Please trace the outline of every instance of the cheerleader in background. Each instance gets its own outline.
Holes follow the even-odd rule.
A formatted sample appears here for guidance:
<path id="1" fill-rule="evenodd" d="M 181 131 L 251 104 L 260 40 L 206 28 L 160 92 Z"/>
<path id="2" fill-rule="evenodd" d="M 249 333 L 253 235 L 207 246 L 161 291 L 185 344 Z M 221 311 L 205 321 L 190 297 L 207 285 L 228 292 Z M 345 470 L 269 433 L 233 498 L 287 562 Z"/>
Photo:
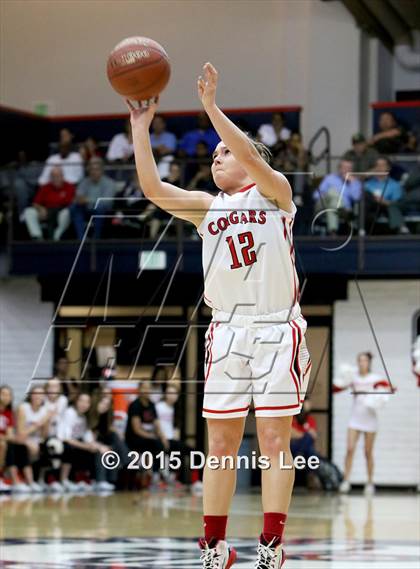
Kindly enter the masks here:
<path id="1" fill-rule="evenodd" d="M 351 388 L 354 396 L 353 403 L 347 434 L 347 447 L 344 477 L 340 487 L 341 493 L 347 493 L 351 490 L 350 477 L 356 447 L 361 434 L 364 435 L 368 480 L 365 489 L 365 495 L 373 495 L 375 491 L 373 480 L 374 472 L 374 461 L 373 456 L 374 444 L 378 426 L 377 415 L 377 410 L 386 403 L 392 390 L 389 382 L 379 375 L 371 371 L 371 366 L 373 355 L 369 352 L 362 352 L 357 357 L 358 368 L 342 365 L 337 376 L 334 381 L 334 392 L 342 391 L 347 388 Z"/>

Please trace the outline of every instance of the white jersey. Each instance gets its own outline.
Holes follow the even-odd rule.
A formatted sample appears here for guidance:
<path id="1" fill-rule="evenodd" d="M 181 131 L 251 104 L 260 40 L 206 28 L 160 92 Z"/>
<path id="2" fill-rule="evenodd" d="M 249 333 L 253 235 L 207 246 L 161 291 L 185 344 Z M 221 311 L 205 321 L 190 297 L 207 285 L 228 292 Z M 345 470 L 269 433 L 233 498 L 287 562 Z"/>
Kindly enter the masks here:
<path id="1" fill-rule="evenodd" d="M 29 402 L 25 402 L 21 404 L 21 408 L 23 412 L 24 418 L 24 428 L 27 429 L 40 422 L 46 417 L 47 410 L 44 404 L 38 410 L 34 410 Z M 38 444 L 42 442 L 43 438 L 42 431 L 42 427 L 41 427 L 30 434 L 28 438 L 30 441 Z"/>
<path id="2" fill-rule="evenodd" d="M 48 436 L 53 437 L 57 436 L 58 426 L 61 420 L 64 413 L 68 406 L 68 400 L 64 395 L 60 395 L 56 400 L 52 401 L 47 398 L 45 401 L 44 406 L 47 410 L 49 412 L 53 410 L 55 411 L 55 414 L 51 417 L 49 425 L 49 431 Z"/>
<path id="3" fill-rule="evenodd" d="M 161 429 L 167 440 L 173 440 L 175 437 L 174 421 L 175 417 L 175 410 L 174 406 L 168 405 L 167 401 L 161 400 L 156 405 L 156 410 L 158 417 L 160 423 Z"/>
<path id="4" fill-rule="evenodd" d="M 66 409 L 58 426 L 57 437 L 64 441 L 73 440 L 82 441 L 88 443 L 92 443 L 94 440 L 94 436 L 91 430 L 89 429 L 87 419 L 85 415 L 79 415 L 74 407 L 71 406 Z"/>
<path id="5" fill-rule="evenodd" d="M 296 208 L 293 203 L 291 213 L 281 210 L 259 193 L 256 185 L 252 184 L 231 196 L 222 192 L 214 199 L 208 212 L 197 230 L 203 241 L 203 264 L 205 283 L 205 301 L 207 305 L 217 311 L 251 316 L 277 313 L 294 309 L 293 319 L 300 313 L 298 304 L 299 286 L 295 263 L 292 229 Z"/>

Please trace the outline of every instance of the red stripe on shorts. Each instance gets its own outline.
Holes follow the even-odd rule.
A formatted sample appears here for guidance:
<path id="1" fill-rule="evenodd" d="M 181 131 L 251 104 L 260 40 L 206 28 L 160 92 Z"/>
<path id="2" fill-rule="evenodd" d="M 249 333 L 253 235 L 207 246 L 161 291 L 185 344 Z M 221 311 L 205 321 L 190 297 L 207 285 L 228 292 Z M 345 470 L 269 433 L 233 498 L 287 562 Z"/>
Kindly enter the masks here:
<path id="1" fill-rule="evenodd" d="M 295 376 L 295 373 L 293 368 L 294 362 L 296 355 L 297 344 L 296 339 L 296 329 L 292 326 L 291 325 L 293 341 L 293 346 L 292 357 L 291 362 L 289 368 L 296 390 L 298 403 L 300 402 L 299 386 Z M 289 324 L 290 326 L 290 321 Z"/>
<path id="2" fill-rule="evenodd" d="M 283 406 L 273 406 L 259 407 L 255 407 L 255 411 L 262 410 L 277 410 L 288 409 L 292 409 L 300 407 L 300 403 L 291 405 Z"/>
<path id="3" fill-rule="evenodd" d="M 229 413 L 240 412 L 249 410 L 249 406 L 245 406 L 247 407 L 234 409 L 228 410 L 213 410 L 205 408 L 203 408 L 204 413 L 205 412 L 219 414 L 224 414 Z"/>
<path id="4" fill-rule="evenodd" d="M 210 332 L 210 339 L 209 350 L 210 356 L 207 371 L 205 378 L 205 383 L 207 382 L 212 364 L 213 356 L 212 351 L 213 343 L 214 329 L 220 324 L 217 322 L 214 327 L 214 322 L 212 325 L 213 327 Z"/>

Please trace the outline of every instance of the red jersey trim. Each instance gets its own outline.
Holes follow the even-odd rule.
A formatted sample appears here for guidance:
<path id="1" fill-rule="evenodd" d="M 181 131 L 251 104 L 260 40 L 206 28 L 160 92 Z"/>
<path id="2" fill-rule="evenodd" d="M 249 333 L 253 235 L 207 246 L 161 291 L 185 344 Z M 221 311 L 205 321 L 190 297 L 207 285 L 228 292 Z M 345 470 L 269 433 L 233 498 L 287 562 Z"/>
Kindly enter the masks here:
<path id="1" fill-rule="evenodd" d="M 253 187 L 257 185 L 255 183 L 251 183 L 253 184 L 250 184 L 244 187 L 237 191 L 239 192 L 236 193 L 241 193 L 247 191 Z"/>

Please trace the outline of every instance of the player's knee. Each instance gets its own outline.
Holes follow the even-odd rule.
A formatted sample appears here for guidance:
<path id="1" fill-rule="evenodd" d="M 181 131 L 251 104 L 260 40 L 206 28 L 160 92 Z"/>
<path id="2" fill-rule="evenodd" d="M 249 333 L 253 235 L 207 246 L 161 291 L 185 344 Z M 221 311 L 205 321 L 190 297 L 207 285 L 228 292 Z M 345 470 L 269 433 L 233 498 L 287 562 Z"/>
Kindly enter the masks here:
<path id="1" fill-rule="evenodd" d="M 259 441 L 262 454 L 270 456 L 275 456 L 282 452 L 288 452 L 290 449 L 290 438 L 278 432 L 276 429 L 268 427 L 261 430 L 259 438 Z"/>
<path id="2" fill-rule="evenodd" d="M 238 445 L 231 437 L 226 434 L 218 434 L 211 437 L 209 441 L 209 455 L 214 456 L 221 457 L 225 456 L 236 455 L 238 449 Z"/>

